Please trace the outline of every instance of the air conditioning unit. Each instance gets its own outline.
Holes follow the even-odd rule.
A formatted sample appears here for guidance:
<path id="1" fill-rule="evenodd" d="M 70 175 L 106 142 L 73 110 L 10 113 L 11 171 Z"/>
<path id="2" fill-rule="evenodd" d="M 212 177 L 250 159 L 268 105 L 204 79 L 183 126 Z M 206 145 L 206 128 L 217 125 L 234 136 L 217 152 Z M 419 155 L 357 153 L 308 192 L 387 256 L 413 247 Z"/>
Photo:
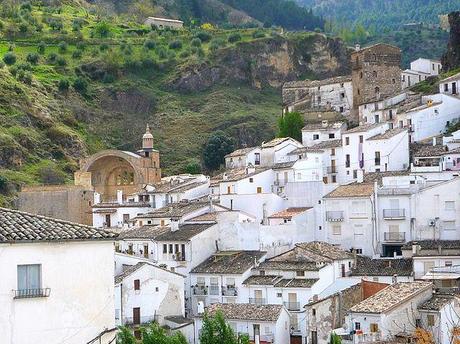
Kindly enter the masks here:
<path id="1" fill-rule="evenodd" d="M 430 227 L 434 227 L 436 223 L 436 220 L 434 219 L 430 219 L 429 221 L 428 219 L 428 224 Z"/>

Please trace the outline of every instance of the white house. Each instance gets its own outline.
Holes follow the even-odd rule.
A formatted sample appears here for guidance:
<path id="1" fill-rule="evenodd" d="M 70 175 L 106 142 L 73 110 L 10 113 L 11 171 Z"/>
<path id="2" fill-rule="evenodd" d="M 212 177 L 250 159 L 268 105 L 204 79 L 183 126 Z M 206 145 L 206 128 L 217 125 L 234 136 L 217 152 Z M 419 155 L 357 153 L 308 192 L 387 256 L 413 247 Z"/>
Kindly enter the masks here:
<path id="1" fill-rule="evenodd" d="M 460 73 L 458 73 L 454 75 L 444 79 L 439 82 L 439 91 L 440 93 L 449 95 L 458 96 L 460 83 Z"/>
<path id="2" fill-rule="evenodd" d="M 415 84 L 424 80 L 428 77 L 432 76 L 436 76 L 440 74 L 442 67 L 441 62 L 437 60 L 428 59 L 424 58 L 419 58 L 410 63 L 410 68 L 403 71 L 401 80 L 403 89 L 415 85 Z"/>
<path id="3" fill-rule="evenodd" d="M 239 149 L 225 156 L 225 164 L 227 169 L 236 168 L 244 168 L 249 165 L 256 166 L 254 167 L 260 166 L 261 162 L 261 147 L 248 147 L 246 148 Z"/>
<path id="4" fill-rule="evenodd" d="M 453 150 L 457 148 L 460 148 L 460 130 L 457 130 L 450 135 L 448 136 L 443 136 L 443 140 L 442 145 L 448 147 L 448 150 Z"/>
<path id="5" fill-rule="evenodd" d="M 289 138 L 276 138 L 268 142 L 264 142 L 261 146 L 261 166 L 266 167 L 270 167 L 278 163 L 282 163 L 288 161 L 287 154 L 295 149 L 303 147 L 301 143 L 293 139 L 288 137 Z"/>
<path id="6" fill-rule="evenodd" d="M 161 29 L 167 28 L 172 29 L 181 29 L 183 26 L 183 21 L 178 20 L 174 19 L 157 17 L 149 17 L 144 21 L 144 25 L 146 25 L 154 27 Z"/>
<path id="7" fill-rule="evenodd" d="M 255 267 L 261 262 L 265 260 L 266 252 L 260 251 L 218 251 L 200 264 L 193 268 L 190 273 L 191 285 L 192 304 L 193 314 L 198 315 L 198 304 L 200 303 L 206 307 L 214 303 L 248 303 L 248 295 L 243 290 L 243 283 L 251 274 L 251 269 Z"/>
<path id="8" fill-rule="evenodd" d="M 420 321 L 423 327 L 430 333 L 431 333 L 435 342 L 441 344 L 448 344 L 452 343 L 452 340 L 458 340 L 459 336 L 459 333 L 455 331 L 460 321 L 460 313 L 459 298 L 457 295 L 447 294 L 434 294 L 431 299 L 428 300 L 417 308 L 420 315 Z"/>
<path id="9" fill-rule="evenodd" d="M 416 320 L 420 318 L 418 307 L 432 297 L 432 283 L 423 281 L 416 281 L 412 282 L 398 282 L 387 287 L 370 297 L 364 300 L 351 308 L 347 317 L 347 328 L 355 331 L 353 341 L 356 343 L 392 339 L 397 334 L 404 332 L 409 334 L 415 332 Z"/>
<path id="10" fill-rule="evenodd" d="M 389 284 L 397 282 L 410 282 L 414 280 L 413 266 L 413 262 L 412 258 L 404 258 L 400 257 L 396 258 L 372 258 L 361 255 L 357 255 L 356 263 L 352 270 L 351 276 L 360 278 L 367 281 L 378 282 Z"/>
<path id="11" fill-rule="evenodd" d="M 86 226 L 12 210 L 0 208 L 0 270 L 2 274 L 0 281 L 0 303 L 2 307 L 0 314 L 0 332 L 4 343 L 36 344 L 37 340 L 44 343 L 87 343 L 95 338 L 102 343 L 109 343 L 116 335 L 110 331 L 115 328 L 114 313 L 114 301 L 113 242 L 116 238 L 116 234 Z M 106 335 L 101 334 L 106 331 Z"/>
<path id="12" fill-rule="evenodd" d="M 324 120 L 319 123 L 310 123 L 306 125 L 302 128 L 302 144 L 307 147 L 313 146 L 324 141 L 335 140 L 340 139 L 342 132 L 346 130 L 347 126 L 345 122 L 329 122 L 328 120 Z"/>
<path id="13" fill-rule="evenodd" d="M 155 321 L 161 325 L 165 325 L 165 318 L 169 316 L 185 316 L 185 309 L 184 276 L 174 272 L 169 271 L 144 261 L 141 261 L 134 265 L 125 265 L 123 271 L 115 277 L 115 321 L 117 326 L 124 325 L 130 325 L 137 326 Z"/>
<path id="14" fill-rule="evenodd" d="M 265 305 L 243 304 L 234 304 L 230 303 L 224 304 L 220 304 L 216 303 L 209 306 L 206 311 L 211 315 L 215 314 L 217 311 L 221 311 L 235 333 L 247 334 L 251 342 L 258 343 L 262 343 L 285 344 L 290 342 L 290 324 L 289 313 L 283 305 Z M 199 339 L 203 323 L 202 317 L 195 317 L 195 324 L 196 338 Z"/>
<path id="15" fill-rule="evenodd" d="M 431 76 L 429 73 L 427 73 L 420 71 L 409 69 L 407 69 L 401 72 L 401 88 L 404 89 L 412 86 L 422 81 Z"/>

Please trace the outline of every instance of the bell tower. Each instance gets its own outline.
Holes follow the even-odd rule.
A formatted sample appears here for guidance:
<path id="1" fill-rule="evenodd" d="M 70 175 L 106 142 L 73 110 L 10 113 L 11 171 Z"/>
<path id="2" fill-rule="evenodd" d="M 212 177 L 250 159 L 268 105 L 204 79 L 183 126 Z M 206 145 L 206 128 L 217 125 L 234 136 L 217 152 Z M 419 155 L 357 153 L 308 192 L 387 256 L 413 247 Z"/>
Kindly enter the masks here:
<path id="1" fill-rule="evenodd" d="M 152 150 L 153 148 L 153 136 L 151 133 L 150 129 L 149 124 L 147 124 L 146 129 L 146 131 L 142 138 L 142 149 L 145 150 Z"/>
<path id="2" fill-rule="evenodd" d="M 159 151 L 153 148 L 154 137 L 153 136 L 150 129 L 150 127 L 147 123 L 146 131 L 142 137 L 142 149 L 137 153 L 142 156 L 142 164 L 143 174 L 145 177 L 144 183 L 153 183 L 161 181 L 160 156 Z"/>

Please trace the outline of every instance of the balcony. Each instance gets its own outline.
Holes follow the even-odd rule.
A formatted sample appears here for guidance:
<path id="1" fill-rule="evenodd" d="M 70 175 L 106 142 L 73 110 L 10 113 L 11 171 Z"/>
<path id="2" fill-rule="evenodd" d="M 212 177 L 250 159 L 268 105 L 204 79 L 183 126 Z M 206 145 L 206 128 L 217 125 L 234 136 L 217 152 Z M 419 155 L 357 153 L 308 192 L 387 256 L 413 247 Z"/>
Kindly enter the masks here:
<path id="1" fill-rule="evenodd" d="M 237 288 L 233 286 L 233 287 L 228 286 L 226 287 L 223 286 L 222 289 L 222 296 L 226 296 L 235 297 L 238 295 Z"/>
<path id="2" fill-rule="evenodd" d="M 326 220 L 330 222 L 340 222 L 344 220 L 344 216 L 343 211 L 327 211 L 326 214 Z"/>
<path id="3" fill-rule="evenodd" d="M 219 295 L 219 286 L 217 285 L 210 285 L 209 290 L 209 295 Z"/>
<path id="4" fill-rule="evenodd" d="M 327 169 L 327 174 L 332 174 L 337 173 L 337 167 L 335 166 L 328 166 Z"/>
<path id="5" fill-rule="evenodd" d="M 405 209 L 384 209 L 383 212 L 383 218 L 388 220 L 395 219 L 404 219 L 405 217 Z"/>
<path id="6" fill-rule="evenodd" d="M 208 295 L 208 287 L 203 285 L 197 285 L 192 287 L 192 291 L 193 295 Z"/>
<path id="7" fill-rule="evenodd" d="M 389 242 L 405 242 L 405 232 L 384 232 L 384 241 Z"/>
<path id="8" fill-rule="evenodd" d="M 266 299 L 264 298 L 249 298 L 249 303 L 252 304 L 258 305 L 262 305 L 266 304 Z"/>
<path id="9" fill-rule="evenodd" d="M 300 302 L 284 302 L 284 306 L 290 311 L 299 311 L 300 309 Z"/>
<path id="10" fill-rule="evenodd" d="M 34 289 L 28 289 L 14 290 L 14 298 L 17 299 L 30 298 L 34 298 L 49 297 L 50 293 L 50 288 L 38 288 Z"/>

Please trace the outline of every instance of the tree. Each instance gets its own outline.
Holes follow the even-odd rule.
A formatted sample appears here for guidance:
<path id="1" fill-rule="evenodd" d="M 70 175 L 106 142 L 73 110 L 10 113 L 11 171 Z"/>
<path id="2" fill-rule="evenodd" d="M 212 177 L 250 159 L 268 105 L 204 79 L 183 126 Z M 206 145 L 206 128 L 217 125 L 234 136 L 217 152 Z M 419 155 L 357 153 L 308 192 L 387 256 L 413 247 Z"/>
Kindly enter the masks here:
<path id="1" fill-rule="evenodd" d="M 203 320 L 203 324 L 200 336 L 200 344 L 249 344 L 249 338 L 247 335 L 243 335 L 237 336 L 234 332 L 230 325 L 226 322 L 223 314 L 221 311 L 217 311 L 214 316 L 209 316 L 211 315 L 205 313 Z"/>
<path id="2" fill-rule="evenodd" d="M 341 337 L 337 335 L 337 334 L 333 332 L 332 334 L 331 332 L 330 344 L 341 344 Z"/>
<path id="3" fill-rule="evenodd" d="M 185 167 L 185 172 L 189 174 L 197 174 L 201 173 L 201 167 L 199 163 L 200 162 L 194 161 L 190 161 Z"/>
<path id="4" fill-rule="evenodd" d="M 168 335 L 164 329 L 160 327 L 157 323 L 153 323 L 147 327 L 144 327 L 140 329 L 142 340 L 139 342 L 137 342 L 132 332 L 129 328 L 125 327 L 119 327 L 119 331 L 117 335 L 117 344 L 137 344 L 135 343 L 144 344 L 187 344 L 187 340 L 182 333 L 178 332 L 171 335 Z"/>
<path id="5" fill-rule="evenodd" d="M 290 137 L 299 141 L 302 141 L 302 133 L 301 131 L 304 125 L 304 120 L 301 114 L 297 112 L 288 112 L 278 119 L 278 124 L 279 129 L 278 133 L 278 137 Z"/>
<path id="6" fill-rule="evenodd" d="M 12 52 L 8 52 L 3 56 L 3 60 L 6 65 L 12 65 L 16 63 L 16 55 Z"/>
<path id="7" fill-rule="evenodd" d="M 217 131 L 211 135 L 205 145 L 203 155 L 203 159 L 205 167 L 210 171 L 217 170 L 224 161 L 224 156 L 229 153 L 233 151 L 234 145 L 232 138 L 228 137 L 223 131 Z"/>

